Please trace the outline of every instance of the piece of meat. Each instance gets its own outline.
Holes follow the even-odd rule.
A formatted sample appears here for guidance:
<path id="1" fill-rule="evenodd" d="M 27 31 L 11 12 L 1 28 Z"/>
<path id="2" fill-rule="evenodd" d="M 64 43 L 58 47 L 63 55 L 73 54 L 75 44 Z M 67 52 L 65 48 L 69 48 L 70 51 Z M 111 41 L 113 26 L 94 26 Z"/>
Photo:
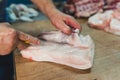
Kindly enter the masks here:
<path id="1" fill-rule="evenodd" d="M 103 8 L 104 2 L 103 0 L 80 0 L 77 2 L 75 2 L 75 8 L 76 6 L 75 10 L 76 9 L 75 15 L 78 17 L 88 17 L 95 13 L 99 11 Z"/>
<path id="2" fill-rule="evenodd" d="M 72 35 L 67 35 L 63 33 L 60 31 L 56 31 L 44 32 L 39 35 L 39 38 L 42 39 L 46 40 L 47 41 L 55 42 L 59 43 L 63 43 L 71 45 L 75 47 L 82 47 L 83 49 L 83 45 L 85 49 L 86 48 L 88 47 L 88 46 L 84 44 L 84 45 L 82 43 L 79 36 L 78 37 L 79 30 L 75 30 L 74 33 L 70 34 Z"/>
<path id="3" fill-rule="evenodd" d="M 35 61 L 45 61 L 57 63 L 73 67 L 79 69 L 87 69 L 92 67 L 94 54 L 94 44 L 90 36 L 85 36 L 85 37 L 81 35 L 79 37 L 77 33 L 74 33 L 69 36 L 65 35 L 66 34 L 62 35 L 64 34 L 60 31 L 55 32 L 53 31 L 49 33 L 44 33 L 44 40 L 46 37 L 46 40 L 50 40 L 52 42 L 47 41 L 43 42 L 40 43 L 43 43 L 39 46 L 31 46 L 26 49 L 22 50 L 21 53 L 23 57 L 34 60 Z M 73 38 L 72 40 L 70 39 L 70 43 L 69 41 L 67 42 L 67 38 L 68 39 L 71 38 Z M 67 43 L 69 44 L 63 44 L 66 43 Z M 79 43 L 77 42 L 80 41 Z M 60 43 L 55 43 L 58 42 Z M 61 42 L 62 44 L 60 44 Z M 78 39 L 80 40 L 77 40 Z"/>
<path id="4" fill-rule="evenodd" d="M 99 11 L 101 11 L 102 7 L 103 9 L 104 4 L 104 0 L 67 0 L 67 1 L 64 7 L 64 12 L 70 14 L 71 14 L 77 17 L 77 18 L 82 17 L 88 17 L 95 13 Z"/>
<path id="5" fill-rule="evenodd" d="M 73 15 L 78 18 L 81 17 L 89 17 L 97 12 L 101 12 L 107 10 L 120 9 L 120 0 L 67 0 L 67 1 L 64 7 L 64 11 L 65 13 Z"/>
<path id="6" fill-rule="evenodd" d="M 118 10 L 108 10 L 102 13 L 98 13 L 92 16 L 88 19 L 88 22 L 91 27 L 103 30 L 107 32 L 114 33 L 112 34 L 120 35 L 120 11 Z"/>
<path id="7" fill-rule="evenodd" d="M 108 27 L 104 30 L 107 32 L 108 32 L 112 33 L 116 35 L 120 35 L 120 20 L 116 19 L 117 18 L 112 18 L 110 23 L 110 27 Z"/>
<path id="8" fill-rule="evenodd" d="M 116 9 L 120 9 L 120 0 L 118 1 L 115 0 L 115 3 L 114 1 L 112 2 L 108 2 L 108 4 L 104 6 L 104 8 L 102 9 L 107 10 L 111 10 Z"/>
<path id="9" fill-rule="evenodd" d="M 108 10 L 110 11 L 106 11 L 103 13 L 97 13 L 89 18 L 88 21 L 89 25 L 94 28 L 101 29 L 106 29 L 104 28 L 109 27 L 109 23 L 111 18 L 113 17 L 112 14 L 114 13 L 113 10 Z"/>

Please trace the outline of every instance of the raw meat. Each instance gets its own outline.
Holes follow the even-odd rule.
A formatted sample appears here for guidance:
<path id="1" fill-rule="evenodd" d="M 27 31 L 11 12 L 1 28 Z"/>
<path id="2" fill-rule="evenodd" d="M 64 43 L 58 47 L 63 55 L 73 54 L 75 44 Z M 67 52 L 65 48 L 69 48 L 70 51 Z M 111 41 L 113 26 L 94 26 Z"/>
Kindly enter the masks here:
<path id="1" fill-rule="evenodd" d="M 82 38 L 79 38 L 78 33 L 79 35 L 79 30 L 75 29 L 77 30 L 73 30 L 75 31 L 70 35 L 66 35 L 60 31 L 56 31 L 44 32 L 39 35 L 40 40 L 41 39 L 45 39 L 43 40 L 54 42 L 61 43 L 65 43 L 66 45 L 66 43 L 75 47 L 87 48 L 88 46 L 88 44 L 85 45 L 85 42 L 83 45 L 81 41 L 83 40 L 79 40 Z"/>
<path id="2" fill-rule="evenodd" d="M 69 14 L 73 13 L 71 14 L 77 17 L 88 17 L 95 13 L 99 11 L 101 11 L 102 7 L 103 9 L 104 4 L 104 0 L 67 0 L 67 4 L 66 2 L 64 9 L 64 12 Z"/>
<path id="3" fill-rule="evenodd" d="M 88 17 L 97 12 L 101 10 L 104 4 L 104 1 L 102 0 L 79 0 L 79 1 L 75 3 L 76 9 L 76 14 L 74 14 L 78 17 Z"/>
<path id="4" fill-rule="evenodd" d="M 49 34 L 48 36 L 49 32 L 48 33 L 44 33 L 44 37 L 45 35 L 47 36 L 43 38 L 45 39 L 46 37 L 46 40 L 50 40 L 50 42 L 48 41 L 44 41 L 40 43 L 43 43 L 39 46 L 31 46 L 26 49 L 22 50 L 21 53 L 23 57 L 34 60 L 35 61 L 45 61 L 57 63 L 73 67 L 79 69 L 87 69 L 92 67 L 94 54 L 94 44 L 90 36 L 89 35 L 85 36 L 85 37 L 81 35 L 79 37 L 78 34 L 76 32 L 71 34 L 70 36 L 64 34 L 60 31 L 54 31 L 50 32 L 50 36 Z M 72 41 L 71 39 L 72 37 Z M 69 40 L 70 38 L 70 42 Z M 60 44 L 61 43 L 63 44 Z M 68 44 L 65 44 L 66 43 Z"/>
<path id="5" fill-rule="evenodd" d="M 105 5 L 106 4 L 104 7 L 104 11 L 105 10 L 118 9 L 120 8 L 120 0 L 110 0 L 106 1 Z"/>
<path id="6" fill-rule="evenodd" d="M 73 15 L 78 18 L 81 17 L 89 17 L 97 12 L 101 12 L 107 10 L 120 9 L 120 0 L 67 0 L 66 4 L 64 6 L 64 11 L 65 13 Z"/>
<path id="7" fill-rule="evenodd" d="M 114 33 L 112 34 L 120 35 L 120 11 L 118 10 L 109 10 L 107 11 L 106 11 L 102 13 L 98 13 L 92 16 L 88 19 L 88 22 L 91 27 L 103 30 L 107 32 Z"/>

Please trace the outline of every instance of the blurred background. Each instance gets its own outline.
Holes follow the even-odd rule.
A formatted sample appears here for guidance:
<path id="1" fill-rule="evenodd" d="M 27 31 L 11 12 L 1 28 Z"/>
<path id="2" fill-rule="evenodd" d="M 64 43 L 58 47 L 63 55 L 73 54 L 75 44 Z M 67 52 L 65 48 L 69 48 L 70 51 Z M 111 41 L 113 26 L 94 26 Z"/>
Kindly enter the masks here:
<path id="1" fill-rule="evenodd" d="M 4 14 L 4 19 L 8 22 L 24 21 L 31 21 L 40 20 L 44 20 L 48 18 L 42 14 L 36 7 L 37 6 L 34 6 L 32 2 L 29 0 L 5 0 L 3 1 L 4 3 L 7 7 L 5 7 L 6 15 L 4 11 L 3 10 Z M 58 9 L 62 10 L 63 4 L 64 4 L 66 0 L 53 0 L 54 3 Z M 23 9 L 22 10 L 24 9 L 24 13 L 23 11 L 21 12 L 19 8 L 18 10 L 19 5 L 21 8 L 21 5 Z M 30 10 L 28 11 L 29 10 L 25 8 L 30 8 Z M 25 12 L 29 12 L 29 13 L 25 13 Z M 32 12 L 31 10 L 32 7 Z M 7 5 L 6 3 L 7 1 Z M 22 14 L 22 18 L 21 16 Z M 19 16 L 19 20 L 18 18 Z"/>

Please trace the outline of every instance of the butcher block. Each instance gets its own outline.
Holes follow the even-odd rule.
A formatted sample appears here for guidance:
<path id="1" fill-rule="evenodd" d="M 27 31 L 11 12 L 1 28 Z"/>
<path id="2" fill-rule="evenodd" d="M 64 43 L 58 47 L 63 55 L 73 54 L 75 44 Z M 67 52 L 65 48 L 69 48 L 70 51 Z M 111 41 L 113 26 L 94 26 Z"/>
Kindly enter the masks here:
<path id="1" fill-rule="evenodd" d="M 98 30 L 90 28 L 87 23 L 87 19 L 83 19 L 81 20 L 77 20 L 81 25 L 82 26 L 82 30 L 81 34 L 85 35 L 89 34 L 92 38 L 94 40 L 95 46 L 95 50 L 94 63 L 92 68 L 87 70 L 81 70 L 69 67 L 64 65 L 48 62 L 37 62 L 23 58 L 20 53 L 18 49 L 14 50 L 15 57 L 16 73 L 17 80 L 120 80 L 120 36 L 118 36 Z M 18 22 L 13 24 L 14 28 L 21 31 L 28 33 L 34 36 L 36 36 L 41 32 L 53 30 L 55 30 L 55 29 L 51 23 L 48 20 L 41 21 L 27 22 Z"/>

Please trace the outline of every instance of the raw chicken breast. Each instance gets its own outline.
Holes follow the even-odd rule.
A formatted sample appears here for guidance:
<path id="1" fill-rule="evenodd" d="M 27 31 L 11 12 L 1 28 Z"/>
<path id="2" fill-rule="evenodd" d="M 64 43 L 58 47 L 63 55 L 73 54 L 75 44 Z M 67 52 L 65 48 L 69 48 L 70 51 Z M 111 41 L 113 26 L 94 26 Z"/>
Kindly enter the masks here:
<path id="1" fill-rule="evenodd" d="M 69 36 L 64 34 L 60 31 L 52 31 L 52 32 L 44 34 L 44 39 L 49 40 L 52 42 L 47 41 L 43 41 L 41 45 L 39 46 L 31 46 L 26 49 L 22 50 L 21 53 L 24 58 L 33 59 L 31 60 L 38 61 L 45 61 L 57 63 L 73 67 L 73 68 L 82 69 L 87 69 L 92 67 L 94 54 L 94 44 L 90 36 L 89 35 L 85 36 L 85 37 L 81 35 L 79 37 L 77 33 L 73 33 Z M 70 42 L 69 40 L 70 38 Z M 43 38 L 43 35 L 42 36 Z M 63 44 L 60 44 L 61 43 Z M 65 44 L 66 43 L 68 44 Z"/>
<path id="2" fill-rule="evenodd" d="M 89 25 L 94 28 L 101 29 L 107 32 L 114 33 L 112 34 L 120 35 L 120 16 L 119 18 L 120 14 L 120 11 L 118 10 L 110 10 L 106 11 L 102 13 L 98 13 L 90 17 L 88 20 Z"/>

